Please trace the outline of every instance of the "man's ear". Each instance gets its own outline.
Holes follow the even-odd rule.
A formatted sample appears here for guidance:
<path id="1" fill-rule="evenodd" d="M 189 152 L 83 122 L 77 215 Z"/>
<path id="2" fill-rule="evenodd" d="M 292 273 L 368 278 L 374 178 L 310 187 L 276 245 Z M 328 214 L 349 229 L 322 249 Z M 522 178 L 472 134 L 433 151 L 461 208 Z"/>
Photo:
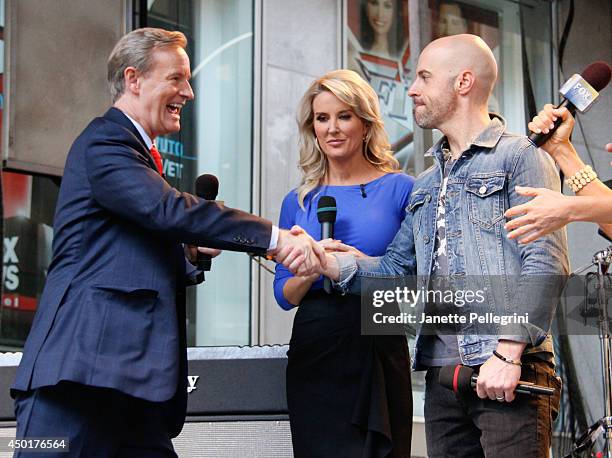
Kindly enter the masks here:
<path id="1" fill-rule="evenodd" d="M 139 95 L 140 91 L 140 76 L 138 71 L 135 67 L 127 67 L 124 71 L 124 76 L 125 90 L 135 95 Z"/>
<path id="2" fill-rule="evenodd" d="M 457 77 L 455 81 L 455 89 L 459 95 L 466 95 L 473 87 L 475 83 L 475 77 L 473 72 L 469 70 L 463 70 Z"/>

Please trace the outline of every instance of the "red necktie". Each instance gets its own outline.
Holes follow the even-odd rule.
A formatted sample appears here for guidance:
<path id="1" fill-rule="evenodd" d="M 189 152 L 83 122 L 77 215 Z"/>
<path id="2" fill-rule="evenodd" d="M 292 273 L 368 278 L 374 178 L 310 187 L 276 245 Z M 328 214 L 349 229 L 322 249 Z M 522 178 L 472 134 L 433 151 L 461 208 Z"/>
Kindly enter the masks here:
<path id="1" fill-rule="evenodd" d="M 160 175 L 163 175 L 163 167 L 162 158 L 158 150 L 155 145 L 156 144 L 153 144 L 150 150 L 151 155 L 154 161 Z"/>

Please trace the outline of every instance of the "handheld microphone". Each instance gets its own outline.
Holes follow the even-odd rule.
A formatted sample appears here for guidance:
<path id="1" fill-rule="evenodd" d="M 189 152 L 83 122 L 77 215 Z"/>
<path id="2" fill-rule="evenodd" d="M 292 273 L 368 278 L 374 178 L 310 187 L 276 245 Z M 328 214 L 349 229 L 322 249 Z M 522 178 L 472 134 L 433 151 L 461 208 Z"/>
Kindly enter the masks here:
<path id="1" fill-rule="evenodd" d="M 445 366 L 440 369 L 439 376 L 439 383 L 444 387 L 450 389 L 456 393 L 466 393 L 473 392 L 476 386 L 478 374 L 470 367 L 462 365 L 457 365 L 453 366 Z M 546 387 L 534 384 L 529 382 L 520 381 L 515 389 L 515 393 L 534 395 L 543 395 L 550 396 L 555 393 L 554 388 Z"/>
<path id="2" fill-rule="evenodd" d="M 567 108 L 573 116 L 577 110 L 581 113 L 585 112 L 593 105 L 599 94 L 608 84 L 611 78 L 612 71 L 607 63 L 603 61 L 596 61 L 584 69 L 581 74 L 575 74 L 561 87 L 559 91 L 564 98 L 556 108 L 568 107 Z M 539 147 L 546 143 L 561 123 L 563 119 L 559 118 L 554 123 L 554 127 L 546 134 L 541 133 L 539 134 L 533 133 L 529 136 L 529 140 L 536 146 Z"/>
<path id="3" fill-rule="evenodd" d="M 218 194 L 219 182 L 216 176 L 209 174 L 203 174 L 196 179 L 195 186 L 195 192 L 198 197 L 207 200 L 215 200 Z M 197 261 L 196 261 L 198 269 L 205 271 L 210 271 L 212 264 L 212 257 L 198 251 L 197 256 Z"/>
<path id="4" fill-rule="evenodd" d="M 597 232 L 599 236 L 603 237 L 605 239 L 609 242 L 612 242 L 612 238 L 610 238 L 600 227 Z"/>
<path id="5" fill-rule="evenodd" d="M 318 200 L 317 215 L 318 220 L 321 225 L 321 240 L 328 238 L 334 238 L 334 225 L 336 220 L 337 210 L 335 197 L 330 196 L 323 196 Z M 327 276 L 324 280 L 324 289 L 329 295 L 332 292 L 331 281 Z"/>

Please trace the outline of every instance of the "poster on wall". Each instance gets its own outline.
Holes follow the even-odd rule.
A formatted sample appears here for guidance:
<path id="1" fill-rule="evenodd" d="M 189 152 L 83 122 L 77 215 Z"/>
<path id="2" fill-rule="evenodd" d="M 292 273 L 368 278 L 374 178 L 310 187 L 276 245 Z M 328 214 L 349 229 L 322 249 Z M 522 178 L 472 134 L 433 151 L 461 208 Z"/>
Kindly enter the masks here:
<path id="1" fill-rule="evenodd" d="M 408 0 L 348 0 L 346 34 L 347 40 L 346 67 L 359 73 L 374 89 L 378 95 L 386 130 L 393 150 L 401 165 L 410 171 L 410 159 L 413 153 L 412 103 L 407 93 L 412 77 L 409 63 Z"/>

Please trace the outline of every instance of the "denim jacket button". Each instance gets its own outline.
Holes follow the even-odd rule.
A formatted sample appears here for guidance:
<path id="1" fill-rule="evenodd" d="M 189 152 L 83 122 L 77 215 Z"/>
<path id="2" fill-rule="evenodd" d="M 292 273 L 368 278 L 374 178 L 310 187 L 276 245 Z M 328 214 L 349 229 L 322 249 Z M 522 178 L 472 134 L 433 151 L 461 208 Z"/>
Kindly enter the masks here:
<path id="1" fill-rule="evenodd" d="M 487 189 L 487 187 L 483 185 L 479 188 L 479 192 L 481 195 L 486 193 Z"/>
<path id="2" fill-rule="evenodd" d="M 423 239 L 426 245 L 427 244 L 430 242 L 430 237 L 428 235 L 425 235 L 424 234 Z"/>
<path id="3" fill-rule="evenodd" d="M 431 195 L 429 194 L 427 194 L 425 198 L 425 202 L 428 203 L 431 201 Z"/>

